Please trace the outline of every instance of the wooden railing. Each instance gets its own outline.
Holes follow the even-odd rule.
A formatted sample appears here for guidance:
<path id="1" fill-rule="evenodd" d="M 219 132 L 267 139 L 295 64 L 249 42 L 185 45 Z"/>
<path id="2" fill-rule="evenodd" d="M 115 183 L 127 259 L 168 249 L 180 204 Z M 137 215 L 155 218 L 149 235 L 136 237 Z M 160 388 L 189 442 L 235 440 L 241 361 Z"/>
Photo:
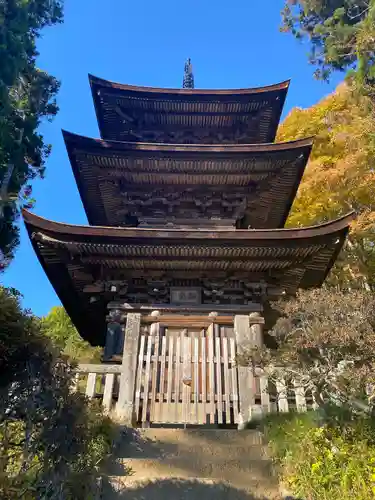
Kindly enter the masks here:
<path id="1" fill-rule="evenodd" d="M 254 417 L 260 414 L 294 411 L 303 412 L 317 407 L 310 392 L 306 392 L 297 382 L 287 385 L 282 378 L 275 385 L 264 375 L 258 373 L 253 379 L 253 388 L 248 387 L 252 392 L 252 413 Z M 75 380 L 75 390 L 85 393 L 87 397 L 98 399 L 107 413 L 113 411 L 117 402 L 120 388 L 120 377 L 123 369 L 122 365 L 90 364 L 80 364 L 77 369 Z M 214 420 L 218 423 L 222 423 L 222 417 L 216 410 Z M 194 387 L 188 389 L 193 391 L 189 400 L 197 398 L 202 401 L 201 395 L 194 395 Z M 216 409 L 220 409 L 217 399 L 217 395 L 215 395 L 215 402 Z M 174 402 L 172 393 L 170 402 L 173 406 Z M 223 402 L 226 402 L 226 395 L 223 393 Z M 137 402 L 136 400 L 134 410 L 136 411 Z"/>
<path id="2" fill-rule="evenodd" d="M 257 370 L 257 374 L 254 378 L 254 383 L 253 406 L 255 411 L 259 411 L 263 413 L 282 413 L 291 411 L 304 412 L 308 410 L 315 409 L 317 406 L 315 402 L 311 391 L 306 391 L 304 387 L 296 381 L 287 384 L 284 379 L 280 378 L 276 383 L 272 383 L 266 375 L 262 374 L 261 370 Z"/>
<path id="3" fill-rule="evenodd" d="M 117 400 L 119 389 L 119 382 L 122 365 L 90 364 L 80 364 L 77 369 L 75 378 L 74 389 L 85 393 L 88 398 L 98 398 L 103 406 L 105 411 L 109 413 L 110 411 L 114 409 L 114 405 Z"/>

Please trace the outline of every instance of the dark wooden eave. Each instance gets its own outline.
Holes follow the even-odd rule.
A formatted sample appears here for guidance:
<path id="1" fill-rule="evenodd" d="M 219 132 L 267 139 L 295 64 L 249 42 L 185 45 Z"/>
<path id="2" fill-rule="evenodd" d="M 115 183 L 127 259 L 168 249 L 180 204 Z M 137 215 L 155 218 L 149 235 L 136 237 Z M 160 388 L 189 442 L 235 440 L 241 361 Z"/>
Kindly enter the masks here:
<path id="1" fill-rule="evenodd" d="M 103 139 L 125 141 L 177 143 L 268 143 L 274 141 L 289 85 L 289 81 L 274 85 L 256 88 L 220 90 L 186 89 L 172 89 L 132 86 L 112 82 L 89 75 L 90 83 L 101 136 Z"/>
<path id="2" fill-rule="evenodd" d="M 206 215 L 220 211 L 220 219 L 232 218 L 230 225 L 245 228 L 282 228 L 287 218 L 311 151 L 312 138 L 285 143 L 258 145 L 178 145 L 122 142 L 97 140 L 69 133 L 63 132 L 67 150 L 80 194 L 90 225 L 126 226 L 135 224 L 128 222 L 159 210 L 159 220 L 165 223 L 176 218 L 176 212 L 187 217 L 196 209 L 194 222 L 202 226 Z M 205 201 L 211 196 L 216 203 L 199 213 L 201 199 Z M 192 197 L 193 202 L 184 202 L 185 196 Z M 170 196 L 176 208 L 170 207 Z M 194 224 L 193 216 L 190 215 L 190 224 Z M 138 196 L 137 205 L 133 200 Z M 132 200 L 127 203 L 127 196 Z M 147 200 L 147 206 L 142 199 Z"/>
<path id="3" fill-rule="evenodd" d="M 106 305 L 111 298 L 100 293 L 96 302 L 90 303 L 90 294 L 83 292 L 101 279 L 136 280 L 162 277 L 174 286 L 173 280 L 179 277 L 195 280 L 216 279 L 219 275 L 232 280 L 262 280 L 270 286 L 277 286 L 288 294 L 294 294 L 298 288 L 317 287 L 321 285 L 332 266 L 344 242 L 353 213 L 335 221 L 303 229 L 244 230 L 166 230 L 129 228 L 77 226 L 53 222 L 24 211 L 23 215 L 26 227 L 39 260 L 56 292 L 82 337 L 94 344 L 100 344 L 104 342 Z"/>

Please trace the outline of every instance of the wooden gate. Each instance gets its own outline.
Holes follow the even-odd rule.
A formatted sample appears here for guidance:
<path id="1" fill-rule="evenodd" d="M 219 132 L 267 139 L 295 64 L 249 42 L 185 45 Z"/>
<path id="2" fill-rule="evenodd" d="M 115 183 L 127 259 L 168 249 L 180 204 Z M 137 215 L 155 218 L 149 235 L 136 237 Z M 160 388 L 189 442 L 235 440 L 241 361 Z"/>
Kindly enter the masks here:
<path id="1" fill-rule="evenodd" d="M 142 425 L 157 424 L 189 424 L 197 425 L 220 424 L 233 425 L 238 422 L 239 405 L 238 394 L 238 376 L 235 364 L 236 346 L 233 328 L 212 324 L 206 328 L 193 327 L 183 328 L 161 326 L 158 322 L 142 328 L 137 367 L 135 394 L 135 410 L 137 423 Z"/>

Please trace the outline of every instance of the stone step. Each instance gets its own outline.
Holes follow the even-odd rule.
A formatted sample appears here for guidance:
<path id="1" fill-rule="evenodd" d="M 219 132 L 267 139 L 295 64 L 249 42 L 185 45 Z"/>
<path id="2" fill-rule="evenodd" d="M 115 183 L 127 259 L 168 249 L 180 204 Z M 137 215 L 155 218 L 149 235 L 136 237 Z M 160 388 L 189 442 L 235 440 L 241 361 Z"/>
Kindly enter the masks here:
<path id="1" fill-rule="evenodd" d="M 245 500 L 264 498 L 270 499 L 279 498 L 277 479 L 273 473 L 271 462 L 268 458 L 267 449 L 259 432 L 253 430 L 181 429 L 150 428 L 148 429 L 126 429 L 121 435 L 116 452 L 116 459 L 108 468 L 106 472 L 111 478 L 112 484 L 117 483 L 117 492 L 121 491 L 121 498 L 137 499 L 160 498 L 152 495 L 152 490 L 165 499 L 195 498 L 204 495 L 208 498 L 236 498 Z M 114 495 L 115 488 L 109 486 Z"/>
<path id="2" fill-rule="evenodd" d="M 258 431 L 250 430 L 186 429 L 151 428 L 147 429 L 124 429 L 119 438 L 116 454 L 116 460 L 109 464 L 106 472 L 111 478 L 111 484 L 117 483 L 117 488 L 108 486 L 110 492 L 108 498 L 116 490 L 121 496 L 117 498 L 142 499 L 154 498 L 151 491 L 164 491 L 163 498 L 183 498 L 189 493 L 197 491 L 208 498 L 221 498 L 223 491 L 230 498 L 248 499 L 255 498 L 279 498 L 277 480 L 274 474 L 262 436 Z M 176 492 L 169 497 L 168 488 Z M 197 498 L 197 496 L 186 496 L 186 498 Z"/>
<path id="3" fill-rule="evenodd" d="M 199 478 L 191 478 L 175 476 L 162 476 L 155 478 L 136 480 L 130 478 L 126 480 L 122 477 L 113 476 L 108 478 L 106 482 L 103 486 L 102 495 L 102 500 L 281 500 L 282 498 L 278 491 L 253 483 L 251 487 L 241 488 L 241 486 L 221 480 L 203 477 Z"/>
<path id="4" fill-rule="evenodd" d="M 159 450 L 162 457 L 166 453 L 173 453 L 174 448 L 184 446 L 187 452 L 188 449 L 205 448 L 207 452 L 215 452 L 217 447 L 229 453 L 234 449 L 237 449 L 239 453 L 265 449 L 264 442 L 261 433 L 252 430 L 238 431 L 203 430 L 155 429 L 143 429 L 141 430 L 129 429 L 124 431 L 119 441 L 118 456 L 135 457 L 149 455 L 155 457 Z"/>
<path id="5" fill-rule="evenodd" d="M 238 457 L 234 458 L 217 457 L 213 455 L 200 457 L 189 455 L 188 457 L 183 451 L 172 457 L 166 457 L 161 460 L 146 458 L 125 459 L 118 464 L 123 467 L 124 475 L 128 469 L 138 473 L 138 470 L 148 470 L 151 475 L 156 476 L 169 474 L 187 477 L 227 477 L 230 479 L 235 476 L 227 474 L 228 470 L 232 471 L 236 476 L 245 474 L 250 475 L 247 477 L 257 476 L 260 468 L 262 473 L 272 474 L 272 467 L 268 460 L 249 457 L 243 455 L 242 459 Z"/>

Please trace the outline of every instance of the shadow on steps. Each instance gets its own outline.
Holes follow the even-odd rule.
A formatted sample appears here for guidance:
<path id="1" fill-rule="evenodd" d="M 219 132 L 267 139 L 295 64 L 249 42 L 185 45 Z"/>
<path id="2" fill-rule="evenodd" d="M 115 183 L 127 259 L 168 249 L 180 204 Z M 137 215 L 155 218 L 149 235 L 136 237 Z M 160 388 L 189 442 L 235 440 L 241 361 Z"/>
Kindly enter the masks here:
<path id="1" fill-rule="evenodd" d="M 137 429 L 121 428 L 112 458 L 103 469 L 103 500 L 116 500 L 181 499 L 218 500 L 222 499 L 257 500 L 279 500 L 286 497 L 280 494 L 276 475 L 260 434 L 254 431 L 155 429 Z M 207 498 L 198 498 L 204 494 Z"/>
<path id="2" fill-rule="evenodd" d="M 114 454 L 114 458 L 103 471 L 110 476 L 131 476 L 131 468 L 137 478 L 141 475 L 149 479 L 172 477 L 187 478 L 207 478 L 232 484 L 239 488 L 252 490 L 257 484 L 262 483 L 268 488 L 276 487 L 277 481 L 273 473 L 272 463 L 266 455 L 264 447 L 254 432 L 220 431 L 191 432 L 182 430 L 154 430 L 140 431 L 133 429 L 124 429 L 119 439 L 117 448 Z"/>
<path id="3" fill-rule="evenodd" d="M 120 483 L 115 484 L 107 483 L 103 485 L 103 499 L 107 500 L 206 500 L 271 500 L 266 497 L 261 497 L 235 488 L 224 483 L 216 482 L 209 480 L 169 479 L 158 479 L 160 480 L 150 481 L 128 488 Z"/>

